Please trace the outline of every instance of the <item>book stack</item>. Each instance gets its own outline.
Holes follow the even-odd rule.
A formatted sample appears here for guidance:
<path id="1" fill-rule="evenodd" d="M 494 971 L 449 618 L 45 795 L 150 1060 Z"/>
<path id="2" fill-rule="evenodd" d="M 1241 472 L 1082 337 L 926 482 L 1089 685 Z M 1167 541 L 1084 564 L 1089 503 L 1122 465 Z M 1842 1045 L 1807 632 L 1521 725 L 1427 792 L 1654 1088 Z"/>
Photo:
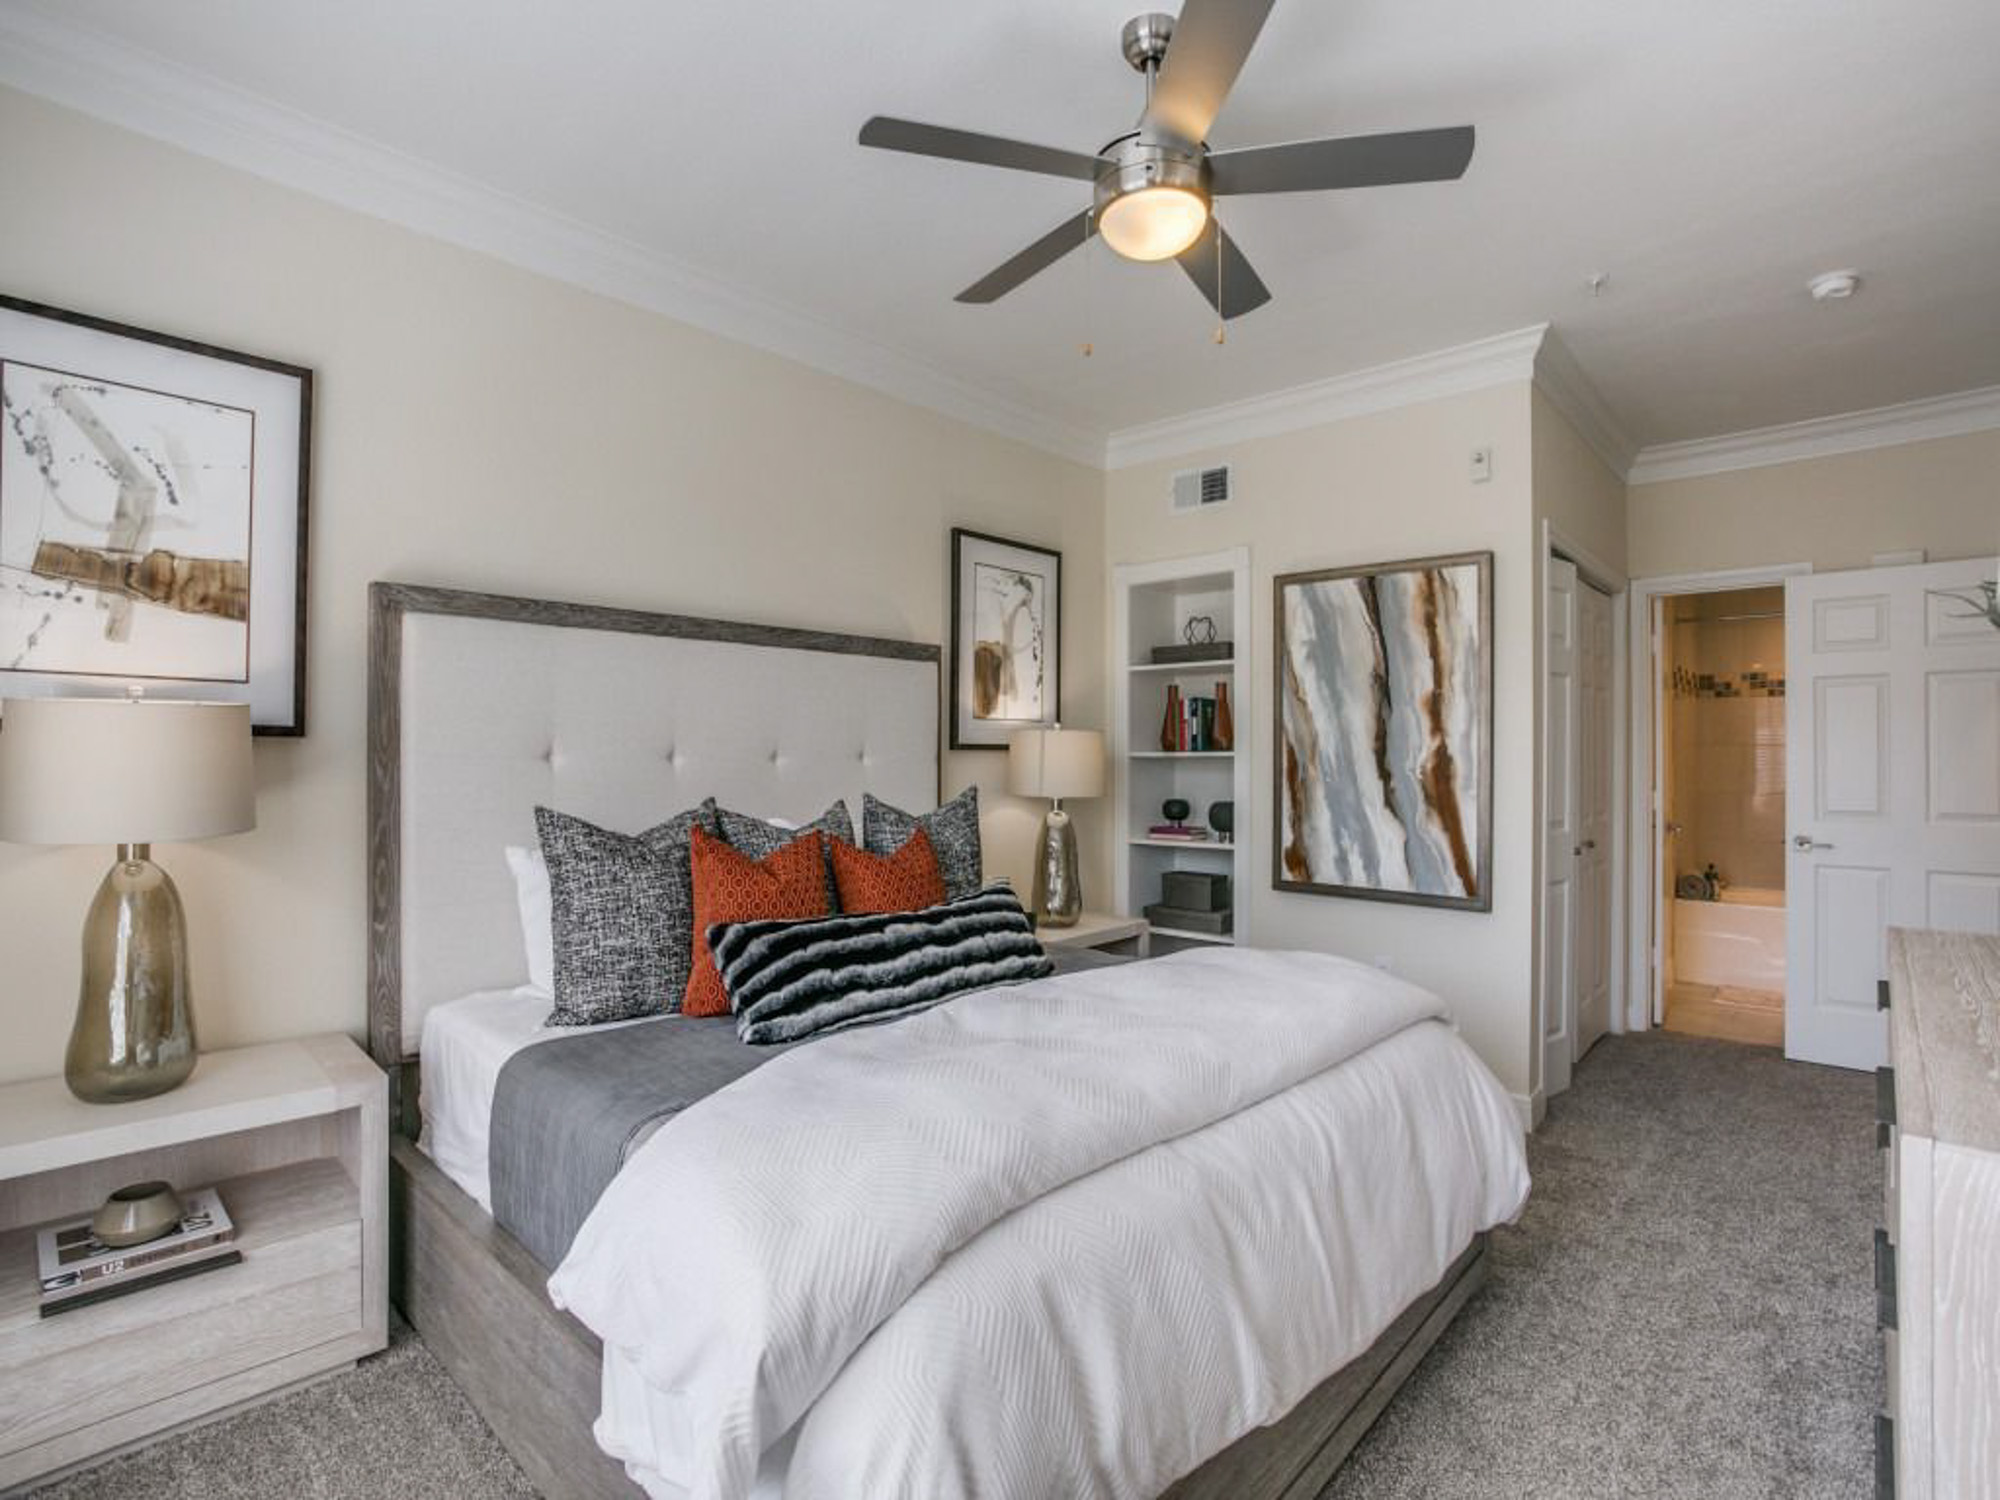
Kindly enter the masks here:
<path id="1" fill-rule="evenodd" d="M 40 1316 L 45 1317 L 242 1261 L 241 1253 L 235 1248 L 236 1228 L 213 1188 L 194 1191 L 184 1196 L 184 1216 L 170 1232 L 144 1243 L 123 1248 L 107 1246 L 95 1236 L 89 1216 L 50 1225 L 37 1232 L 38 1273 L 40 1280 Z"/>
<path id="2" fill-rule="evenodd" d="M 1178 696 L 1179 714 L 1175 750 L 1187 753 L 1202 753 L 1220 748 L 1215 743 L 1215 713 L 1216 701 L 1213 697 L 1195 696 Z"/>
<path id="3" fill-rule="evenodd" d="M 1149 837 L 1156 839 L 1167 839 L 1191 842 L 1207 841 L 1213 836 L 1208 828 L 1184 824 L 1168 823 L 1152 825 L 1149 829 Z"/>

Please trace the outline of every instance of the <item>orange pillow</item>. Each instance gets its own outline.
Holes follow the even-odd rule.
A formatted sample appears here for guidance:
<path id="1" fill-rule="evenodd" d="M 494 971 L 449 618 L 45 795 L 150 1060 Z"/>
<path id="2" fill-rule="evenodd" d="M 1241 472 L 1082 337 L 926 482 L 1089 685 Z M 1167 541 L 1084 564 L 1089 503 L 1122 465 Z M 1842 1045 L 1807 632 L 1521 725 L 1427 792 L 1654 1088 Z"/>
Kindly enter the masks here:
<path id="1" fill-rule="evenodd" d="M 759 861 L 697 827 L 692 832 L 691 859 L 694 929 L 692 963 L 681 1009 L 687 1016 L 720 1016 L 730 1014 L 728 997 L 706 940 L 708 926 L 731 921 L 820 917 L 829 914 L 825 874 L 824 835 L 816 830 L 794 840 Z"/>
<path id="2" fill-rule="evenodd" d="M 920 828 L 891 855 L 875 855 L 836 839 L 830 846 L 840 908 L 843 913 L 866 914 L 909 912 L 940 904 L 946 899 L 946 890 L 936 853 L 926 831 Z"/>

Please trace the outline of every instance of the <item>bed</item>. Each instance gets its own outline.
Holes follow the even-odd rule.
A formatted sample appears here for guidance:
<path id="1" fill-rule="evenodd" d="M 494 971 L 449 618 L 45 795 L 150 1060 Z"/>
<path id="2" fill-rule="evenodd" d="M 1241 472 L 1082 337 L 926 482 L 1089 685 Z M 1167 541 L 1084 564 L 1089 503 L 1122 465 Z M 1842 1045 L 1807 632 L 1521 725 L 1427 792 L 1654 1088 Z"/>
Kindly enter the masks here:
<path id="1" fill-rule="evenodd" d="M 711 793 L 730 805 L 802 821 L 836 798 L 932 807 L 938 794 L 939 654 L 935 646 L 383 583 L 370 590 L 370 1046 L 395 1079 L 399 1130 L 392 1146 L 392 1295 L 543 1494 L 592 1497 L 839 1494 L 844 1473 L 938 1473 L 870 1492 L 1026 1493 L 974 1455 L 909 1453 L 911 1433 L 977 1428 L 996 1404 L 988 1391 L 902 1375 L 973 1320 L 1020 1346 L 1019 1392 L 1052 1431 L 1085 1407 L 1100 1428 L 1147 1451 L 1101 1460 L 1178 1499 L 1314 1496 L 1487 1273 L 1486 1228 L 1517 1209 L 1526 1185 L 1517 1143 L 1465 1144 L 1514 1125 L 1504 1096 L 1425 1083 L 1464 1049 L 1418 993 L 1324 959 L 1217 952 L 1069 973 L 1010 992 L 985 991 L 918 1017 L 814 1042 L 748 1070 L 632 1141 L 621 1169 L 585 1194 L 583 1228 L 538 1229 L 509 1214 L 522 1192 L 486 1175 L 495 1098 L 571 1044 L 539 1024 L 547 999 L 523 988 L 516 896 L 501 851 L 531 841 L 537 802 L 628 828 Z M 719 1204 L 708 1228 L 755 1219 L 757 1192 L 810 1195 L 824 1166 L 787 1180 L 730 1120 L 809 1114 L 800 1100 L 825 1099 L 811 1132 L 842 1160 L 870 1162 L 869 1079 L 895 1076 L 916 1090 L 941 1053 L 970 1039 L 989 1054 L 1069 1037 L 1034 1070 L 1047 1084 L 1045 1157 L 1063 1157 L 1067 1141 L 1105 1139 L 1030 1191 L 979 1194 L 981 1219 L 912 1272 L 889 1313 L 855 1314 L 801 1391 L 714 1392 L 674 1371 L 671 1338 L 726 1337 L 796 1313 L 689 1295 L 632 1252 L 647 1214 L 743 1183 L 744 1200 Z M 1187 1251 L 1209 1236 L 1209 1271 L 1244 1263 L 1238 1322 L 1253 1325 L 1265 1300 L 1256 1248 L 1175 1208 L 1245 1162 L 1334 1149 L 1321 1134 L 1340 1119 L 1341 1176 L 1295 1198 L 1296 1238 L 1348 1241 L 1326 1286 L 1291 1288 L 1344 1328 L 1352 1357 L 1330 1372 L 1296 1349 L 1266 1370 L 1239 1349 L 1230 1394 L 1203 1407 L 1194 1438 L 1146 1423 L 1184 1394 L 1177 1388 L 1120 1390 L 1130 1373 L 1089 1369 L 1097 1349 L 1155 1347 L 1163 1322 L 1101 1272 L 1079 1271 L 1052 1289 L 1041 1232 L 1058 1223 Z M 1061 1114 L 1110 1052 L 1131 1075 L 1178 1081 L 1080 1131 Z M 614 1050 L 674 1054 L 702 1023 L 675 1017 L 633 1022 Z M 933 1235 L 931 1192 L 916 1212 L 879 1214 L 884 1239 Z M 965 1402 L 892 1430 L 869 1413 L 930 1398 Z M 1409 1190 L 1410 1142 L 1429 1133 L 1457 1144 L 1423 1148 L 1436 1202 Z M 688 1178 L 684 1145 L 707 1139 L 715 1152 L 739 1151 L 727 1171 Z M 943 1072 L 935 1109 L 976 1096 L 978 1075 Z M 1253 1017 L 1278 1042 L 1248 1049 L 1230 1040 L 1227 1017 Z M 1209 995 L 1149 1031 L 1160 995 Z M 806 1299 L 814 1314 L 846 1306 L 831 1280 Z M 746 1364 L 781 1368 L 796 1350 L 768 1350 Z M 1205 1060 L 1233 1049 L 1247 1061 L 1218 1071 Z M 1343 1003 L 1302 1004 L 1311 985 Z M 730 1261 L 757 1259 L 753 1238 Z"/>

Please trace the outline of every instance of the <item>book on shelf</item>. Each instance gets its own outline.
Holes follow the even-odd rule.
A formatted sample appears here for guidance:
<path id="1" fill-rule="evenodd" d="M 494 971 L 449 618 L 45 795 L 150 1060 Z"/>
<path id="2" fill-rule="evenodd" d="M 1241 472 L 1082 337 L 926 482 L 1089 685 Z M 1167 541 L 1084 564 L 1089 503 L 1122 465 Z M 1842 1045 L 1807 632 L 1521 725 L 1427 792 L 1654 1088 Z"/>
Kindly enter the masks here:
<path id="1" fill-rule="evenodd" d="M 1172 839 L 1190 842 L 1208 841 L 1213 837 L 1211 831 L 1205 827 L 1199 827 L 1182 824 L 1151 825 L 1148 831 L 1149 837 L 1160 839 Z"/>
<path id="2" fill-rule="evenodd" d="M 1175 693 L 1170 700 L 1178 708 L 1173 734 L 1175 751 L 1181 753 L 1206 753 L 1214 750 L 1215 698 L 1202 696 L 1182 696 Z"/>
<path id="3" fill-rule="evenodd" d="M 184 1215 L 174 1228 L 152 1241 L 125 1247 L 106 1246 L 93 1232 L 91 1215 L 54 1223 L 37 1231 L 37 1266 L 42 1317 L 242 1260 L 235 1246 L 236 1228 L 215 1188 L 188 1192 L 183 1201 Z"/>

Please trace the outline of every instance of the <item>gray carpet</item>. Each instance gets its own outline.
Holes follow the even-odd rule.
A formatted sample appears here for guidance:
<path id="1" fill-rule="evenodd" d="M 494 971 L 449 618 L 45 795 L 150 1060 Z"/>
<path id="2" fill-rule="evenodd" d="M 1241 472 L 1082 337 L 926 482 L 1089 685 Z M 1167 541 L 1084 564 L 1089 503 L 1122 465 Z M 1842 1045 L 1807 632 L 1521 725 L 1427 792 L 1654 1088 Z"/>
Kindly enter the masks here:
<path id="1" fill-rule="evenodd" d="M 1785 1062 L 1776 1050 L 1657 1032 L 1598 1043 L 1529 1146 L 1535 1190 L 1518 1228 L 1496 1234 L 1494 1278 L 1437 1345 L 1331 1486 L 1323 1500 L 1461 1496 L 1830 1500 L 1873 1495 L 1873 1415 L 1883 1397 L 1872 1288 L 1872 1232 L 1883 1207 L 1870 1075 Z"/>
<path id="2" fill-rule="evenodd" d="M 1870 1278 L 1870 1235 L 1881 1205 L 1868 1076 L 1786 1063 L 1768 1050 L 1657 1033 L 1599 1044 L 1530 1146 L 1535 1192 L 1520 1226 L 1497 1232 L 1495 1277 L 1433 1351 L 1326 1493 L 1324 1500 L 1473 1497 L 1777 1497 L 1828 1500 L 1871 1494 L 1872 1416 L 1882 1397 Z M 42 1489 L 40 1499 L 354 1500 L 532 1496 L 529 1486 L 423 1344 L 401 1329 L 391 1349 L 354 1372 Z"/>

